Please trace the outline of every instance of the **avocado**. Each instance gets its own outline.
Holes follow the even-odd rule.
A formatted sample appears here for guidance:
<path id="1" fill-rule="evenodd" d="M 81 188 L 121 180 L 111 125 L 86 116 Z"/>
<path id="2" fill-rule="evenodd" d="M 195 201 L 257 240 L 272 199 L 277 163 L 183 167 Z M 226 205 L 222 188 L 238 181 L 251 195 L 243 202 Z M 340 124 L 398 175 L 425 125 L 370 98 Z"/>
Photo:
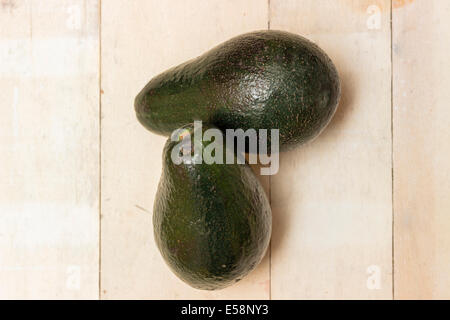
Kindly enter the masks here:
<path id="1" fill-rule="evenodd" d="M 168 70 L 152 79 L 135 98 L 135 109 L 138 120 L 149 130 L 155 133 L 168 136 L 173 130 L 198 119 L 222 129 L 263 129 L 279 129 L 279 142 L 281 151 L 308 141 L 318 135 L 331 119 L 337 107 L 340 95 L 340 84 L 337 71 L 329 57 L 317 45 L 298 35 L 281 31 L 258 31 L 238 36 L 219 45 L 200 56 Z"/>
<path id="2" fill-rule="evenodd" d="M 169 138 L 164 148 L 162 173 L 154 203 L 153 216 L 154 238 L 163 258 L 175 274 L 182 280 L 197 289 L 212 290 L 223 288 L 240 280 L 258 265 L 265 253 L 269 243 L 271 231 L 271 208 L 265 192 L 248 164 L 230 164 L 218 164 L 194 163 L 197 156 L 212 142 L 191 139 L 191 147 L 181 153 L 189 156 L 177 165 L 172 159 L 172 153 L 178 154 L 181 149 L 176 149 L 186 136 L 192 137 L 195 128 L 189 123 L 178 136 L 181 142 L 173 141 Z M 195 148 L 192 140 L 199 143 L 200 148 Z M 210 127 L 203 126 L 202 133 Z"/>

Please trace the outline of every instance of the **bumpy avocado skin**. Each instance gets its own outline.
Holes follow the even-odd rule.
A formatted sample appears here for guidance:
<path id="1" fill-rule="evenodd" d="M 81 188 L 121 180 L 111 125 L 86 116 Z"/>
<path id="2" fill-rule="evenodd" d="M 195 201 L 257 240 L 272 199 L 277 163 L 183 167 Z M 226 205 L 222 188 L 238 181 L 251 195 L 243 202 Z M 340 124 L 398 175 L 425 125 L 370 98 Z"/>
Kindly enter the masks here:
<path id="1" fill-rule="evenodd" d="M 171 159 L 171 151 L 178 142 L 173 142 L 169 139 L 164 147 L 163 162 L 163 170 L 154 205 L 153 221 L 155 241 L 165 261 L 179 278 L 195 288 L 207 290 L 221 289 L 238 281 L 256 267 L 264 256 L 269 243 L 271 231 L 271 211 L 269 202 L 261 185 L 248 165 L 228 164 L 192 164 L 188 163 L 174 164 Z M 185 127 L 192 133 L 192 126 Z M 209 143 L 204 142 L 203 147 Z"/>
<path id="2" fill-rule="evenodd" d="M 138 120 L 150 131 L 168 136 L 173 130 L 198 119 L 213 124 L 221 129 L 280 129 L 280 149 L 286 149 L 308 141 L 318 135 L 331 119 L 337 107 L 340 95 L 340 84 L 338 74 L 331 60 L 317 45 L 302 37 L 291 33 L 279 31 L 258 31 L 236 37 L 221 44 L 195 59 L 188 61 L 153 78 L 142 90 L 135 99 L 135 108 Z"/>

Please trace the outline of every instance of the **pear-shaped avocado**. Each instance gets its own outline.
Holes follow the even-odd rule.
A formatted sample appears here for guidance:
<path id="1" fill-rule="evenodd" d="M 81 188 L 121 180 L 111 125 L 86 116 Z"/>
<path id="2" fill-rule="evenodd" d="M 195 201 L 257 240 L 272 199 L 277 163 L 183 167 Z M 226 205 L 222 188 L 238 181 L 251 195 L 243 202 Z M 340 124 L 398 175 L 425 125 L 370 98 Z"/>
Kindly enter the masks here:
<path id="1" fill-rule="evenodd" d="M 314 138 L 328 123 L 336 110 L 340 94 L 340 86 L 338 74 L 331 60 L 317 45 L 302 37 L 291 33 L 279 31 L 258 31 L 239 36 L 223 43 L 202 55 L 169 70 L 153 78 L 142 90 L 135 99 L 135 108 L 138 120 L 150 131 L 167 136 L 174 130 L 197 119 L 213 124 L 221 129 L 279 129 L 279 143 L 281 149 L 286 149 Z"/>
<path id="2" fill-rule="evenodd" d="M 165 261 L 178 277 L 193 287 L 200 289 L 211 290 L 223 288 L 241 279 L 258 265 L 265 253 L 269 243 L 271 231 L 271 209 L 264 191 L 248 164 L 216 164 L 196 163 L 199 156 L 211 142 L 202 142 L 198 135 L 193 139 L 194 126 L 188 125 L 177 136 L 182 142 L 168 140 L 164 148 L 163 161 L 163 170 L 154 204 L 153 221 L 155 241 Z M 179 149 L 185 138 L 190 136 L 191 146 Z M 177 154 L 183 154 L 183 162 L 173 160 L 173 154 Z M 200 135 L 208 128 L 203 128 Z M 199 142 L 198 148 L 193 146 Z"/>

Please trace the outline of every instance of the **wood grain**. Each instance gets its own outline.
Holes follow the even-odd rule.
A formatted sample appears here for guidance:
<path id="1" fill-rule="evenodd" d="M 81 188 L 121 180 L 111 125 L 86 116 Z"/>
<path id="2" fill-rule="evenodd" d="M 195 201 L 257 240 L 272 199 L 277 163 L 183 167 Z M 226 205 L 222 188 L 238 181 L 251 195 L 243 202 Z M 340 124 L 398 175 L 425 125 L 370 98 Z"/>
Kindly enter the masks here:
<path id="1" fill-rule="evenodd" d="M 390 1 L 331 1 L 303 0 L 296 1 L 270 0 L 270 29 L 282 29 L 303 35 L 315 42 L 325 50 L 335 63 L 342 81 L 342 98 L 337 113 L 327 129 L 314 141 L 291 152 L 281 154 L 279 173 L 271 179 L 271 196 L 274 221 L 272 244 L 272 299 L 375 299 L 392 297 L 392 270 L 391 233 L 392 215 L 391 162 L 390 11 Z"/>
<path id="2" fill-rule="evenodd" d="M 241 33 L 267 27 L 267 1 L 254 0 L 248 1 L 205 1 L 199 2 L 183 0 L 171 1 L 115 1 L 102 1 L 102 88 L 104 92 L 102 99 L 102 241 L 101 271 L 102 298 L 109 299 L 123 298 L 164 299 L 240 298 L 265 299 L 269 297 L 269 265 L 267 259 L 250 275 L 237 285 L 225 290 L 214 292 L 201 291 L 193 289 L 176 278 L 165 264 L 154 243 L 152 225 L 152 208 L 161 170 L 162 149 L 166 139 L 146 131 L 136 120 L 133 105 L 134 97 L 150 78 L 170 67 L 195 57 L 219 43 Z"/>
<path id="3" fill-rule="evenodd" d="M 450 142 L 450 82 L 448 53 L 450 49 L 450 3 L 445 0 L 254 0 L 210 1 L 104 0 L 93 0 L 2 0 L 0 4 L 0 243 L 0 299 L 95 299 L 100 297 L 104 299 L 348 299 L 450 299 L 450 238 L 449 234 Z M 152 218 L 153 201 L 161 171 L 161 153 L 165 138 L 149 133 L 135 120 L 133 98 L 150 78 L 170 67 L 195 57 L 230 37 L 249 31 L 265 29 L 269 26 L 303 35 L 320 45 L 335 62 L 342 80 L 342 99 L 336 115 L 325 132 L 314 141 L 293 151 L 281 154 L 280 171 L 276 176 L 260 178 L 271 197 L 274 218 L 271 251 L 257 270 L 235 286 L 216 292 L 194 290 L 176 278 L 164 263 L 153 241 Z M 99 204 L 102 209 L 101 229 L 99 222 Z"/>
<path id="4" fill-rule="evenodd" d="M 393 16 L 393 69 L 394 89 L 393 94 L 394 116 L 394 167 L 395 251 L 395 299 L 450 299 L 450 293 L 450 197 L 450 126 L 450 76 L 449 72 L 450 32 L 450 3 L 446 1 L 406 1 L 394 7 Z"/>
<path id="5" fill-rule="evenodd" d="M 0 299 L 59 299 L 74 298 L 93 299 L 98 297 L 98 238 L 99 170 L 98 55 L 98 9 L 96 1 L 1 1 L 0 10 L 0 148 Z"/>

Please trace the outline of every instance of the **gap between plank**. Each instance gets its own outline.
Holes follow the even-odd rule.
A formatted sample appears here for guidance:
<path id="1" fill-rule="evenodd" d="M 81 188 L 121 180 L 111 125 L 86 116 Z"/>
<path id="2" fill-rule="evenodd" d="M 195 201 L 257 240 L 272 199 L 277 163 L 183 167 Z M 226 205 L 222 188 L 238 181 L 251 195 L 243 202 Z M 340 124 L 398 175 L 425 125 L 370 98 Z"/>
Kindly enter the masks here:
<path id="1" fill-rule="evenodd" d="M 99 8 L 99 14 L 98 18 L 99 28 L 98 27 L 99 34 L 98 38 L 99 44 L 99 61 L 98 59 L 99 67 L 99 76 L 98 80 L 99 92 L 99 149 L 99 178 L 99 212 L 98 214 L 99 224 L 98 230 L 99 234 L 98 269 L 98 299 L 101 300 L 101 275 L 102 267 L 101 263 L 102 245 L 101 229 L 102 211 L 102 199 L 101 195 L 102 181 L 102 124 L 102 80 L 102 36 L 101 32 L 102 20 L 102 2 L 103 1 L 99 0 L 98 4 Z"/>
<path id="2" fill-rule="evenodd" d="M 272 248 L 272 239 L 269 244 L 269 300 L 272 300 L 272 286 L 271 268 Z M 270 8 L 270 0 L 267 0 L 268 9 L 267 20 L 268 18 L 267 27 L 269 31 L 270 29 L 270 17 L 271 13 Z M 272 207 L 271 194 L 271 175 L 269 175 L 269 202 L 271 207 Z M 273 226 L 272 228 L 272 235 L 273 233 Z"/>
<path id="3" fill-rule="evenodd" d="M 392 283 L 392 300 L 395 300 L 395 256 L 394 252 L 395 248 L 395 239 L 394 235 L 395 231 L 394 227 L 395 227 L 394 221 L 395 217 L 394 212 L 394 123 L 393 118 L 394 114 L 393 109 L 393 55 L 393 9 L 392 0 L 390 2 L 390 67 L 391 77 L 390 81 L 391 107 L 391 189 L 392 221 L 391 230 L 392 236 L 391 240 L 392 262 L 392 275 L 391 279 Z"/>

